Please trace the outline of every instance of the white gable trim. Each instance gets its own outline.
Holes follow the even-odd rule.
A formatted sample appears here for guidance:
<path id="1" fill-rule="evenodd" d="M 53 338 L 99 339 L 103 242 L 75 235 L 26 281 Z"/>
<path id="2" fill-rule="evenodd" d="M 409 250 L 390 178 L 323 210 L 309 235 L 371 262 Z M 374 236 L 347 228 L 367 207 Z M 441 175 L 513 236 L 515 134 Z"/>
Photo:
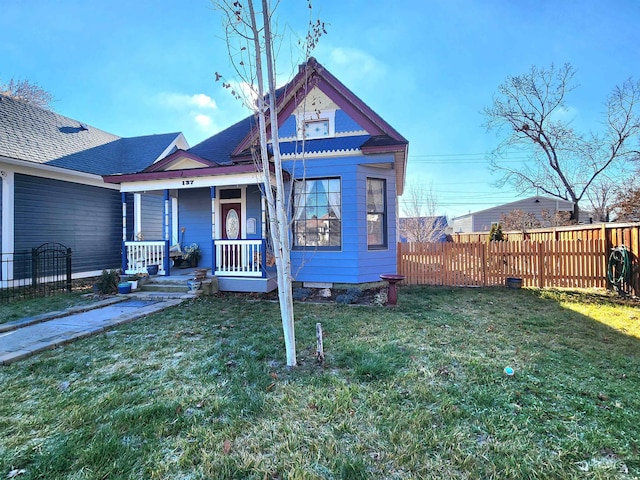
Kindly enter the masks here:
<path id="1" fill-rule="evenodd" d="M 154 164 L 169 155 L 172 151 L 175 148 L 183 150 L 189 150 L 189 145 L 186 139 L 182 133 L 179 133 L 176 137 L 154 161 Z"/>

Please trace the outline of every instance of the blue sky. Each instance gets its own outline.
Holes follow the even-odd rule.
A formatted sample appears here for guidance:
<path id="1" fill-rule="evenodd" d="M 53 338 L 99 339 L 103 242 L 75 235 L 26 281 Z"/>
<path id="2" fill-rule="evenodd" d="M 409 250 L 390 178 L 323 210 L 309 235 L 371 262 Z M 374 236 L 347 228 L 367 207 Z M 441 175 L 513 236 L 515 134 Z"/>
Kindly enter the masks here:
<path id="1" fill-rule="evenodd" d="M 567 99 L 575 127 L 598 130 L 604 101 L 615 85 L 640 74 L 640 2 L 633 0 L 542 0 L 535 2 L 499 0 L 424 0 L 393 2 L 386 0 L 314 0 L 315 13 L 329 26 L 313 55 L 355 93 L 410 141 L 408 183 L 433 183 L 441 213 L 452 217 L 517 199 L 519 192 L 491 187 L 497 178 L 488 171 L 485 154 L 498 144 L 494 133 L 485 133 L 481 113 L 507 76 L 524 73 L 534 64 L 541 67 L 569 62 L 577 69 L 578 89 Z M 56 99 L 53 107 L 57 112 L 118 135 L 129 136 L 182 131 L 192 146 L 250 113 L 214 81 L 214 71 L 231 75 L 219 14 L 207 0 L 3 0 L 0 21 L 0 79 L 29 79 L 51 92 Z M 281 0 L 278 21 L 282 32 L 304 32 L 309 16 L 305 0 Z M 287 80 L 300 60 L 297 50 L 284 42 L 279 59 L 281 81 Z"/>

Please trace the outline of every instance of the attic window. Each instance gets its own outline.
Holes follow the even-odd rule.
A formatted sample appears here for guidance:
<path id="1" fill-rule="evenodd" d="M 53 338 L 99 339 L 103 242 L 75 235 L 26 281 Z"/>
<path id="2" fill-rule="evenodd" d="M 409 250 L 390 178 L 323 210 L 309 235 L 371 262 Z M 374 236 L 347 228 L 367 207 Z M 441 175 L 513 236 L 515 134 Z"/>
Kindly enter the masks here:
<path id="1" fill-rule="evenodd" d="M 298 128 L 298 139 L 313 139 L 326 138 L 335 136 L 335 110 L 326 110 L 324 111 L 318 111 L 299 113 L 297 122 Z"/>
<path id="2" fill-rule="evenodd" d="M 306 139 L 323 138 L 329 136 L 329 119 L 323 119 L 321 120 L 310 120 L 304 122 L 304 135 Z"/>

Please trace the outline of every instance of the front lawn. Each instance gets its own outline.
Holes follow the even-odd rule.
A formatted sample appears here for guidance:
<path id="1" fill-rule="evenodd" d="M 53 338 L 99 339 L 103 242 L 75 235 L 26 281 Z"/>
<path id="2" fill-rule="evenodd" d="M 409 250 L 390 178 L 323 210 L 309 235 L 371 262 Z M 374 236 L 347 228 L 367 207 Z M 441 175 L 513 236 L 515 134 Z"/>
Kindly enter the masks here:
<path id="1" fill-rule="evenodd" d="M 640 331 L 637 307 L 604 296 L 534 290 L 423 288 L 400 288 L 398 308 L 296 304 L 296 333 L 300 366 L 290 371 L 284 364 L 284 350 L 278 304 L 233 295 L 197 300 L 72 345 L 0 368 L 0 478 L 36 479 L 154 479 L 293 479 L 638 478 L 640 474 Z M 322 366 L 315 361 L 315 323 L 323 323 L 326 361 Z M 512 367 L 514 376 L 505 375 L 504 367 Z"/>
<path id="2" fill-rule="evenodd" d="M 0 324 L 55 311 L 64 310 L 72 307 L 86 305 L 96 302 L 95 298 L 85 295 L 86 291 L 82 290 L 78 290 L 70 293 L 65 292 L 50 296 L 33 298 L 5 303 L 0 303 Z"/>

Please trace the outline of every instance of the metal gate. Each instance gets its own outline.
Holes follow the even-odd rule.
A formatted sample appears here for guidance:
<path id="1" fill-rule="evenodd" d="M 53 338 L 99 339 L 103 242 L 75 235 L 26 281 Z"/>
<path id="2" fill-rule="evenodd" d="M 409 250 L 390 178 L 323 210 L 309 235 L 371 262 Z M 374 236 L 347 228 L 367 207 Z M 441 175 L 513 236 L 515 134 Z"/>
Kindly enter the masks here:
<path id="1" fill-rule="evenodd" d="M 32 249 L 32 277 L 31 286 L 34 292 L 34 296 L 47 296 L 57 291 L 61 291 L 65 290 L 70 292 L 72 287 L 71 262 L 72 253 L 71 249 L 59 243 L 46 243 Z"/>

